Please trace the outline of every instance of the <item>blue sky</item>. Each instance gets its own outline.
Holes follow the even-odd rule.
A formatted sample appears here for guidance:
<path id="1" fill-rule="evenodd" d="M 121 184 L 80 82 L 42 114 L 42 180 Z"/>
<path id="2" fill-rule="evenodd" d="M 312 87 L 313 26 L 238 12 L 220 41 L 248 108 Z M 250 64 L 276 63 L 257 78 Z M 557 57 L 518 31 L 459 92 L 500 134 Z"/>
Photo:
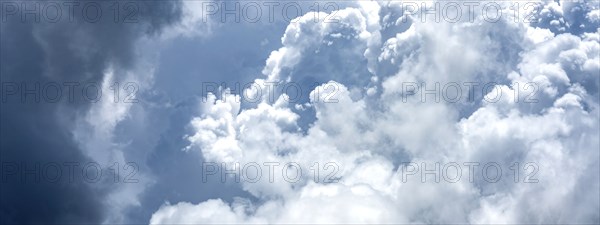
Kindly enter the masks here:
<path id="1" fill-rule="evenodd" d="M 72 13 L 67 8 L 70 1 L 1 2 L 0 53 L 2 91 L 0 157 L 2 162 L 1 217 L 2 224 L 46 223 L 57 224 L 105 223 L 110 224 L 305 223 L 390 223 L 549 224 L 600 223 L 600 119 L 599 108 L 600 72 L 599 1 L 542 1 L 479 2 L 349 1 L 334 2 L 314 1 L 182 1 L 80 2 Z M 86 11 L 87 7 L 102 9 L 101 16 Z M 60 19 L 50 12 L 62 12 Z M 74 93 L 67 92 L 75 82 Z"/>

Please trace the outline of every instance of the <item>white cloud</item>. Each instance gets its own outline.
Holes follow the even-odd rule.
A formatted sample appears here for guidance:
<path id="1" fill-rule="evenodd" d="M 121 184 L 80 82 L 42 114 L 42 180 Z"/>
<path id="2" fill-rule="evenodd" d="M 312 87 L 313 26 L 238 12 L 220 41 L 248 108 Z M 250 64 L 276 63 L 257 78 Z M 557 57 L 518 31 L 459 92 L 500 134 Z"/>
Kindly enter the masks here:
<path id="1" fill-rule="evenodd" d="M 309 105 L 315 109 L 316 120 L 305 132 L 297 126 L 300 115 L 292 111 L 293 106 L 285 102 L 283 95 L 272 103 L 265 101 L 252 108 L 243 109 L 231 100 L 235 95 L 226 95 L 224 103 L 209 95 L 204 114 L 191 121 L 195 133 L 187 137 L 191 144 L 187 150 L 201 152 L 206 161 L 247 163 L 282 162 L 298 162 L 307 172 L 314 162 L 335 162 L 339 167 L 339 183 L 316 183 L 314 173 L 303 174 L 299 182 L 293 183 L 278 179 L 273 182 L 263 179 L 256 183 L 242 182 L 241 187 L 260 200 L 255 204 L 226 203 L 219 199 L 211 200 L 194 205 L 189 203 L 167 204 L 154 213 L 150 224 L 227 222 L 270 223 L 506 223 L 559 223 L 598 222 L 599 155 L 598 60 L 599 41 L 593 33 L 584 38 L 569 34 L 553 35 L 550 31 L 507 19 L 494 23 L 484 22 L 480 17 L 473 23 L 427 23 L 413 22 L 410 27 L 386 40 L 379 40 L 389 26 L 379 25 L 379 12 L 391 12 L 392 6 L 364 4 L 337 12 L 342 23 L 328 24 L 311 22 L 310 13 L 289 25 L 282 39 L 283 47 L 271 53 L 262 74 L 268 78 L 256 81 L 297 81 L 310 74 L 288 72 L 318 65 L 326 71 L 346 65 L 357 65 L 368 69 L 369 73 L 350 74 L 332 73 L 319 78 L 331 81 L 313 89 Z M 514 183 L 512 176 L 494 184 L 477 177 L 473 183 L 465 178 L 456 183 L 415 182 L 402 182 L 402 162 L 448 163 L 453 162 L 498 162 L 508 175 L 512 163 L 536 162 L 538 183 Z M 411 95 L 402 100 L 402 82 L 425 82 L 429 84 L 467 81 L 494 82 L 502 95 L 497 102 L 484 101 L 484 93 L 472 103 L 421 102 L 421 95 Z M 522 91 L 526 82 L 535 82 L 541 89 L 534 96 L 538 103 L 528 103 L 522 95 L 515 96 L 515 89 Z M 366 90 L 379 86 L 383 93 L 356 97 L 351 90 Z M 344 63 L 322 65 L 309 59 L 316 55 L 330 61 L 340 56 Z M 325 102 L 328 98 L 329 85 L 337 86 L 336 103 Z M 351 40 L 331 45 L 325 39 L 329 37 L 347 37 Z M 333 48 L 324 56 L 315 50 Z M 553 2 L 545 8 L 560 12 Z M 283 177 L 283 170 L 275 170 L 275 178 Z"/>
<path id="2" fill-rule="evenodd" d="M 131 147 L 132 138 L 143 133 L 133 128 L 122 128 L 128 132 L 129 140 L 123 140 L 117 129 L 126 121 L 138 119 L 143 120 L 145 112 L 141 105 L 140 93 L 144 92 L 152 83 L 154 73 L 153 54 L 139 54 L 138 62 L 130 69 L 116 68 L 109 66 L 106 70 L 101 83 L 97 83 L 98 95 L 90 94 L 89 98 L 97 97 L 97 102 L 91 104 L 87 112 L 83 113 L 76 118 L 77 124 L 73 129 L 73 138 L 85 155 L 102 169 L 101 179 L 95 187 L 102 190 L 110 190 L 103 202 L 112 206 L 107 209 L 109 216 L 105 218 L 105 223 L 124 223 L 127 215 L 121 212 L 131 207 L 140 206 L 139 196 L 147 186 L 153 184 L 154 180 L 151 174 L 144 170 L 145 166 L 135 153 L 126 151 Z M 140 47 L 153 41 L 141 39 L 134 42 Z M 95 87 L 91 87 L 87 92 L 92 93 Z"/>

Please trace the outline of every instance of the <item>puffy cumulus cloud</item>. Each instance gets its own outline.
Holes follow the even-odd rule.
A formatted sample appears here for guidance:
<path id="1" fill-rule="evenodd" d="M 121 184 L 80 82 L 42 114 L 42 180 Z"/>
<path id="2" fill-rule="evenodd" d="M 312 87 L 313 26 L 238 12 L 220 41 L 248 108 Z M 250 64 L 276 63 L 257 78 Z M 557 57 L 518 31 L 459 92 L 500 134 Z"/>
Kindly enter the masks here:
<path id="1" fill-rule="evenodd" d="M 531 50 L 524 53 L 522 62 L 518 66 L 519 70 L 519 74 L 510 78 L 514 81 L 522 81 L 520 82 L 534 81 L 544 85 L 540 87 L 542 93 L 546 94 L 548 98 L 553 99 L 569 91 L 568 89 L 574 85 L 581 85 L 585 87 L 585 91 L 592 95 L 598 96 L 598 83 L 600 80 L 597 73 L 600 68 L 599 56 L 600 52 L 597 39 L 598 33 L 586 34 L 583 38 L 568 34 L 562 34 L 557 36 L 551 40 L 541 43 Z"/>
<path id="2" fill-rule="evenodd" d="M 598 169 L 598 134 L 597 104 L 592 110 L 585 111 L 580 103 L 581 99 L 590 97 L 568 93 L 555 100 L 554 105 L 547 108 L 540 114 L 523 113 L 514 107 L 489 105 L 481 108 L 468 118 L 460 122 L 465 157 L 472 161 L 497 161 L 507 165 L 516 158 L 526 162 L 535 162 L 539 168 L 539 183 L 532 186 L 520 186 L 507 183 L 499 186 L 482 183 L 481 190 L 491 194 L 481 199 L 481 207 L 470 216 L 477 223 L 517 223 L 521 221 L 538 221 L 542 223 L 560 222 L 564 223 L 596 221 L 598 208 L 598 192 L 594 189 L 599 186 L 597 177 L 589 173 Z M 510 188 L 500 188 L 504 185 L 514 186 Z M 586 202 L 586 205 L 575 203 L 578 201 Z M 505 87 L 502 91 L 510 91 Z M 558 216 L 556 212 L 564 213 Z M 510 108 L 503 110 L 499 107 Z"/>
<path id="3" fill-rule="evenodd" d="M 241 214 L 234 208 L 227 208 L 226 215 L 237 215 L 233 221 L 244 222 L 265 221 L 277 223 L 293 222 L 361 222 L 365 223 L 427 221 L 423 218 L 413 218 L 408 215 L 419 214 L 422 209 L 434 206 L 440 199 L 471 204 L 477 191 L 473 188 L 462 184 L 445 186 L 433 183 L 421 184 L 402 184 L 399 172 L 393 162 L 384 157 L 385 151 L 382 147 L 389 146 L 387 151 L 392 151 L 393 146 L 400 148 L 397 143 L 383 144 L 391 138 L 401 136 L 390 134 L 386 138 L 381 133 L 394 131 L 390 129 L 377 130 L 385 120 L 370 125 L 369 120 L 377 120 L 377 115 L 370 115 L 363 100 L 352 101 L 349 91 L 342 84 L 332 82 L 315 88 L 324 92 L 327 85 L 335 84 L 340 88 L 336 95 L 338 103 L 324 103 L 325 95 L 314 95 L 311 101 L 317 112 L 317 120 L 304 136 L 294 124 L 298 116 L 291 112 L 281 97 L 273 106 L 262 102 L 258 107 L 237 112 L 238 107 L 226 102 L 213 99 L 214 104 L 206 110 L 210 112 L 196 119 L 191 123 L 197 133 L 187 138 L 192 142 L 191 149 L 200 149 L 204 157 L 210 161 L 246 164 L 255 163 L 260 165 L 273 162 L 282 164 L 273 171 L 273 183 L 265 176 L 257 182 L 243 183 L 243 188 L 254 195 L 267 201 L 257 207 L 246 207 Z M 193 214 L 205 210 L 209 202 L 192 207 L 197 211 L 190 210 L 190 204 L 165 205 L 153 215 L 151 222 L 156 224 L 189 221 L 194 223 L 212 221 L 212 217 L 192 217 L 198 220 L 188 220 L 188 213 L 178 211 L 181 206 Z M 335 175 L 341 178 L 339 183 L 323 185 L 320 177 L 306 171 L 316 162 L 334 162 L 341 170 Z M 425 216 L 439 215 L 439 220 L 459 221 L 467 216 L 454 206 L 435 208 Z M 298 181 L 292 182 L 282 179 L 289 172 L 281 168 L 285 162 L 299 163 L 304 172 Z M 305 211 L 318 209 L 319 213 L 307 217 Z"/>
<path id="4" fill-rule="evenodd" d="M 570 33 L 579 34 L 587 32 L 597 32 L 597 29 L 600 24 L 600 20 L 598 20 L 598 15 L 600 3 L 596 1 L 576 1 L 563 0 L 559 1 L 543 1 L 533 10 L 536 12 L 533 17 L 531 17 L 533 24 L 536 26 L 547 28 L 556 33 Z"/>
<path id="5" fill-rule="evenodd" d="M 370 81 L 363 77 L 369 77 L 374 71 L 373 67 L 376 62 L 376 56 L 380 40 L 379 29 L 379 4 L 362 3 L 356 8 L 350 7 L 329 13 L 319 12 L 310 12 L 298 18 L 294 19 L 286 29 L 281 41 L 283 46 L 279 49 L 271 53 L 262 72 L 265 77 L 256 79 L 255 83 L 262 86 L 262 90 L 269 90 L 264 84 L 271 82 L 277 83 L 295 81 L 305 90 L 309 90 L 315 87 L 315 83 L 322 83 L 331 80 L 343 80 L 363 86 L 368 85 Z M 268 96 L 271 92 L 263 91 L 263 96 Z M 278 95 L 282 93 L 274 93 Z"/>
<path id="6" fill-rule="evenodd" d="M 169 220 L 169 223 L 180 224 L 196 224 L 200 221 L 204 221 L 207 223 L 234 224 L 243 222 L 245 218 L 243 212 L 244 208 L 234 207 L 233 209 L 226 203 L 218 199 L 216 200 L 211 200 L 195 205 L 184 202 L 173 205 L 165 205 L 160 208 L 161 213 L 153 216 L 150 221 L 151 224 L 159 224 L 163 221 Z"/>
<path id="7" fill-rule="evenodd" d="M 226 94 L 219 99 L 213 95 L 208 95 L 201 114 L 189 123 L 194 132 L 186 137 L 190 144 L 186 150 L 199 152 L 207 161 L 228 163 L 229 170 L 250 164 L 281 163 L 272 172 L 275 179 L 271 181 L 265 175 L 257 181 L 241 180 L 241 187 L 257 199 L 239 199 L 230 203 L 215 199 L 195 204 L 184 202 L 164 205 L 152 215 L 150 223 L 288 223 L 292 222 L 327 223 L 595 223 L 599 221 L 599 148 L 598 55 L 599 41 L 597 32 L 559 34 L 555 31 L 506 18 L 494 23 L 487 22 L 478 15 L 473 22 L 444 23 L 420 22 L 416 16 L 404 15 L 396 4 L 371 2 L 355 5 L 337 12 L 339 23 L 328 24 L 310 21 L 314 15 L 307 14 L 288 26 L 282 40 L 283 47 L 273 52 L 267 61 L 261 78 L 256 81 L 299 82 L 317 72 L 322 72 L 321 83 L 308 94 L 308 103 L 300 106 L 314 109 L 315 121 L 305 130 L 297 125 L 303 113 L 296 112 L 283 93 L 271 101 L 266 98 L 255 106 L 244 108 L 236 101 L 240 96 Z M 434 182 L 432 176 L 405 181 L 408 162 L 424 163 L 429 170 L 437 163 L 467 162 L 498 163 L 503 179 L 492 183 L 476 171 L 473 177 L 467 177 L 463 166 L 462 178 L 455 182 Z M 493 82 L 492 88 L 473 96 L 471 101 L 450 102 L 446 100 L 436 101 L 434 97 L 403 91 L 402 82 L 425 82 L 431 90 L 434 83 L 476 82 L 480 85 Z M 311 170 L 316 162 L 339 166 L 333 182 L 325 182 Z M 304 172 L 293 182 L 282 179 L 290 169 L 286 162 L 296 162 Z M 510 169 L 516 161 L 527 170 L 516 183 Z M 347 67 L 334 63 L 341 58 Z M 347 74 L 330 72 L 337 68 Z M 398 23 L 405 16 L 408 24 Z M 543 7 L 554 8 L 552 1 Z M 536 179 L 537 183 L 522 183 Z"/>
<path id="8" fill-rule="evenodd" d="M 253 217 L 248 217 L 245 212 L 248 206 L 232 204 L 232 207 L 220 200 L 211 200 L 195 205 L 185 202 L 174 205 L 164 205 L 150 220 L 151 224 L 173 223 L 184 224 L 196 224 L 200 221 L 204 223 L 283 223 L 292 221 L 302 223 L 337 223 L 341 222 L 352 223 L 375 223 L 381 221 L 407 221 L 394 211 L 396 207 L 392 201 L 384 198 L 367 186 L 348 187 L 344 185 L 330 185 L 326 186 L 309 184 L 299 193 L 285 202 L 279 201 L 271 201 L 263 205 L 255 211 Z M 348 202 L 360 202 L 363 204 L 345 204 Z M 310 215 L 305 214 L 312 211 Z"/>

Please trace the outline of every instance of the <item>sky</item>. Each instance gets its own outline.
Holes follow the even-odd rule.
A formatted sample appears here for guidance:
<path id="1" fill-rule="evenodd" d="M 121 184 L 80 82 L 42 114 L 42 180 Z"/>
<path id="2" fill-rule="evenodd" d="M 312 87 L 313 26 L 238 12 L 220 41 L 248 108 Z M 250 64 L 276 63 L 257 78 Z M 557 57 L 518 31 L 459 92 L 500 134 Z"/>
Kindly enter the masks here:
<path id="1" fill-rule="evenodd" d="M 600 224 L 600 1 L 551 0 L 511 1 L 197 1 L 187 0 L 91 1 L 1 1 L 0 6 L 0 183 L 1 224 L 287 224 L 291 223 L 450 224 Z"/>

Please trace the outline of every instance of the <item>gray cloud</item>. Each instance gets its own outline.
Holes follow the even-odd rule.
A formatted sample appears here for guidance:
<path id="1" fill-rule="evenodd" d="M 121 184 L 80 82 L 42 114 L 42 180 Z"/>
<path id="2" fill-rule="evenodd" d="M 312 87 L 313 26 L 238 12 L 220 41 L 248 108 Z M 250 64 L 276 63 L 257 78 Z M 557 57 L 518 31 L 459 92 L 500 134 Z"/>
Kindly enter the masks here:
<path id="1" fill-rule="evenodd" d="M 3 84 L 12 83 L 26 83 L 31 89 L 36 82 L 42 85 L 50 83 L 77 82 L 84 84 L 88 82 L 100 83 L 108 66 L 112 66 L 118 70 L 131 68 L 136 64 L 135 43 L 140 37 L 159 34 L 164 26 L 180 19 L 180 2 L 176 1 L 138 1 L 139 12 L 136 23 L 113 22 L 113 18 L 107 12 L 112 2 L 97 2 L 106 13 L 95 23 L 86 22 L 80 10 L 75 10 L 73 22 L 66 20 L 66 9 L 63 20 L 53 24 L 43 19 L 39 22 L 33 21 L 33 17 L 29 17 L 27 21 L 21 21 L 21 17 L 6 15 L 8 20 L 2 21 L 1 44 L 1 80 Z M 79 144 L 74 141 L 72 133 L 77 116 L 85 112 L 93 105 L 76 92 L 74 102 L 68 102 L 65 89 L 61 101 L 53 103 L 42 100 L 36 103 L 32 101 L 33 96 L 29 95 L 27 102 L 22 103 L 19 95 L 7 96 L 6 102 L 1 103 L 1 158 L 3 165 L 22 164 L 31 169 L 38 163 L 78 163 L 82 166 L 94 160 L 85 155 Z M 106 219 L 106 208 L 111 206 L 104 203 L 104 199 L 117 184 L 110 184 L 103 180 L 97 183 L 86 182 L 81 176 L 75 176 L 74 181 L 65 180 L 66 174 L 56 184 L 46 180 L 21 182 L 20 172 L 15 175 L 9 175 L 3 181 L 1 191 L 1 220 L 3 224 L 54 223 L 67 224 L 90 223 L 100 223 Z M 23 4 L 47 4 L 42 1 L 17 2 L 21 11 Z M 9 168 L 5 167 L 2 174 L 5 174 Z M 100 165 L 105 168 L 111 165 Z M 79 2 L 85 4 L 90 2 Z"/>

